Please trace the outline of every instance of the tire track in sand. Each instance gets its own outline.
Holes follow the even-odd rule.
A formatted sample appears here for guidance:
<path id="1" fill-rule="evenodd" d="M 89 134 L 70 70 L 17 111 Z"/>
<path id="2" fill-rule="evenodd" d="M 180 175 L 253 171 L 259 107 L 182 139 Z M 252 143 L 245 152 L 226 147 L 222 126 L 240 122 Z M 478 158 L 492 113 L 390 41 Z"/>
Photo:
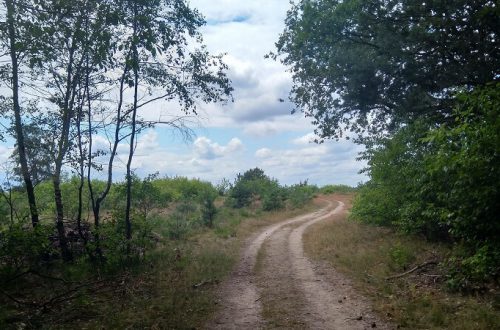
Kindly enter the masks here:
<path id="1" fill-rule="evenodd" d="M 375 319 L 369 315 L 367 303 L 357 297 L 353 299 L 352 289 L 344 283 L 343 279 L 336 274 L 338 283 L 329 283 L 329 279 L 315 272 L 313 264 L 304 256 L 302 240 L 303 233 L 310 225 L 330 218 L 344 211 L 344 204 L 340 201 L 335 208 L 332 201 L 326 200 L 327 205 L 318 211 L 290 219 L 268 227 L 250 239 L 247 243 L 239 263 L 232 275 L 221 286 L 220 309 L 213 320 L 206 325 L 207 329 L 257 329 L 281 327 L 307 329 L 362 329 L 370 327 Z M 280 321 L 268 322 L 262 316 L 263 304 L 272 301 L 274 305 L 279 304 L 278 313 L 272 318 L 284 318 Z M 265 243 L 267 249 L 262 249 L 263 265 L 257 275 L 254 270 L 258 254 Z M 348 294 L 351 299 L 347 301 L 337 299 Z M 360 315 L 364 315 L 361 321 L 356 320 Z M 381 323 L 377 322 L 378 328 L 384 328 Z"/>

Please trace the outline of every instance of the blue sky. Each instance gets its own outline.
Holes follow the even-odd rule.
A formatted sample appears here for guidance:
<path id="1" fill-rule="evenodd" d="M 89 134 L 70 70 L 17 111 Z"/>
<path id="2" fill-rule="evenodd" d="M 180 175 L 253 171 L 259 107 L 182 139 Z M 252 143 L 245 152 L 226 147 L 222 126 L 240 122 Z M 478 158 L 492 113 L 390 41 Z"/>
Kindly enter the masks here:
<path id="1" fill-rule="evenodd" d="M 229 66 L 229 76 L 233 82 L 235 102 L 227 105 L 200 105 L 200 113 L 191 126 L 195 134 L 190 141 L 185 141 L 180 135 L 165 127 L 158 127 L 144 132 L 139 138 L 137 153 L 133 167 L 142 175 L 158 171 L 162 175 L 195 177 L 215 182 L 227 177 L 232 181 L 237 173 L 256 166 L 284 184 L 291 184 L 308 179 L 310 183 L 321 185 L 336 183 L 353 185 L 366 180 L 365 176 L 358 173 L 365 165 L 355 159 L 361 148 L 348 141 L 329 141 L 320 145 L 312 143 L 314 126 L 301 113 L 291 115 L 292 104 L 278 100 L 286 99 L 292 83 L 290 75 L 281 64 L 269 59 L 265 59 L 264 55 L 274 50 L 274 45 L 283 29 L 286 12 L 290 8 L 289 0 L 193 0 L 189 3 L 206 17 L 207 24 L 202 30 L 205 44 L 212 53 L 226 53 L 224 60 Z M 172 104 L 157 104 L 145 110 L 143 116 L 155 119 L 172 114 Z M 6 159 L 12 149 L 12 143 L 0 144 L 0 164 Z M 126 145 L 123 145 L 121 154 L 116 177 L 121 178 L 123 173 Z M 102 145 L 107 145 L 104 139 Z"/>

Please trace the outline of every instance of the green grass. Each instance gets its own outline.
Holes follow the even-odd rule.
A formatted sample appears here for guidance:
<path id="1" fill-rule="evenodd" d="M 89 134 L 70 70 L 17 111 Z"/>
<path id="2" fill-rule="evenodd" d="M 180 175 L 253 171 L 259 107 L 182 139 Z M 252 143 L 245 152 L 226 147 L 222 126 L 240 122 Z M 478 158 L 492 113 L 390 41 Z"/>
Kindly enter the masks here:
<path id="1" fill-rule="evenodd" d="M 75 296 L 68 300 L 54 305 L 42 312 L 23 306 L 17 306 L 5 296 L 0 295 L 0 328 L 13 329 L 21 327 L 36 328 L 86 328 L 90 329 L 113 328 L 171 328 L 182 329 L 199 328 L 214 312 L 217 307 L 215 300 L 216 286 L 228 275 L 238 259 L 241 246 L 247 237 L 257 230 L 269 225 L 315 208 L 311 203 L 302 209 L 265 212 L 255 209 L 237 210 L 220 207 L 212 229 L 196 225 L 189 227 L 189 232 L 181 239 L 175 240 L 169 239 L 168 215 L 157 214 L 148 220 L 158 244 L 153 250 L 147 251 L 145 258 L 122 264 L 118 261 L 107 260 L 114 265 L 112 269 L 108 265 L 97 272 L 88 262 L 78 261 L 69 266 L 52 264 L 51 269 L 42 270 L 44 273 L 83 283 L 103 279 L 104 281 L 78 289 Z M 18 294 L 22 288 L 21 298 L 27 301 L 31 299 L 41 301 L 52 298 L 59 292 L 64 293 L 76 285 L 29 275 L 18 280 L 20 286 L 7 288 L 12 292 Z"/>
<path id="2" fill-rule="evenodd" d="M 417 237 L 411 237 L 393 232 L 387 229 L 340 219 L 335 221 L 317 224 L 305 234 L 305 249 L 307 254 L 314 258 L 327 261 L 336 269 L 351 279 L 355 287 L 362 293 L 372 299 L 375 310 L 398 326 L 409 329 L 500 329 L 500 311 L 498 301 L 498 291 L 479 296 L 465 296 L 455 293 L 449 292 L 443 280 L 434 283 L 435 277 L 421 274 L 441 276 L 442 272 L 438 267 L 427 269 L 422 272 L 415 272 L 407 276 L 389 281 L 385 279 L 392 275 L 401 273 L 428 260 L 441 259 L 451 251 L 449 246 L 432 244 Z"/>

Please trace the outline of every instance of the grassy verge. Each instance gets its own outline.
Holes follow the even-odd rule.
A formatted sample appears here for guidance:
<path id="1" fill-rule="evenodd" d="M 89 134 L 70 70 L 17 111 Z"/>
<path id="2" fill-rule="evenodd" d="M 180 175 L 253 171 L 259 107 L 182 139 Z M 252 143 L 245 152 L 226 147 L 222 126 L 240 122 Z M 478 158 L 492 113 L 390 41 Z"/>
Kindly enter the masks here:
<path id="1" fill-rule="evenodd" d="M 175 240 L 168 239 L 168 231 L 161 217 L 155 219 L 154 230 L 158 244 L 157 248 L 151 251 L 140 261 L 112 274 L 92 275 L 84 268 L 89 266 L 75 264 L 71 268 L 74 273 L 83 272 L 80 276 L 73 277 L 90 284 L 73 292 L 67 289 L 79 286 L 50 279 L 34 278 L 33 286 L 43 282 L 44 286 L 38 288 L 40 295 L 49 297 L 56 296 L 58 291 L 64 293 L 63 299 L 68 299 L 49 306 L 46 310 L 34 309 L 30 311 L 29 306 L 19 306 L 15 310 L 0 308 L 1 327 L 10 328 L 85 328 L 89 329 L 116 328 L 165 328 L 188 329 L 201 327 L 206 320 L 211 317 L 217 307 L 215 303 L 216 286 L 228 275 L 238 259 L 240 249 L 246 238 L 260 228 L 309 211 L 316 207 L 311 203 L 300 209 L 270 212 L 248 209 L 237 210 L 221 207 L 211 230 L 203 227 L 190 231 L 183 239 Z"/>
<path id="2" fill-rule="evenodd" d="M 353 285 L 361 292 L 372 299 L 376 311 L 402 328 L 417 329 L 500 329 L 500 303 L 498 292 L 493 291 L 479 296 L 465 296 L 447 291 L 439 267 L 425 267 L 400 278 L 387 280 L 387 277 L 402 273 L 429 260 L 438 260 L 450 252 L 449 246 L 432 244 L 417 237 L 409 237 L 386 229 L 349 221 L 344 218 L 333 221 L 317 224 L 307 231 L 304 238 L 306 253 L 315 259 L 325 261 L 352 280 Z"/>

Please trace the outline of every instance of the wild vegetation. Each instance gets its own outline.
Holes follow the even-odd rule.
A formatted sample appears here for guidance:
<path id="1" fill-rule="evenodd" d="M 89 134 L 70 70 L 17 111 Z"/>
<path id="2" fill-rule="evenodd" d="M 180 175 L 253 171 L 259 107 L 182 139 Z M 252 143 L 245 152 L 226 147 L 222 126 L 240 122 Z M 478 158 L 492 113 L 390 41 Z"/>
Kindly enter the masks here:
<path id="1" fill-rule="evenodd" d="M 314 259 L 324 262 L 331 267 L 344 274 L 348 283 L 352 283 L 356 289 L 371 300 L 375 310 L 396 327 L 406 329 L 497 329 L 500 325 L 500 300 L 494 287 L 489 288 L 480 294 L 465 295 L 450 289 L 446 282 L 449 278 L 447 265 L 437 263 L 453 253 L 453 247 L 444 242 L 431 242 L 420 236 L 399 232 L 395 229 L 350 220 L 345 216 L 315 225 L 304 235 L 304 247 L 308 255 Z M 355 195 L 339 197 L 350 201 Z M 347 300 L 354 299 L 349 296 Z"/>
<path id="2" fill-rule="evenodd" d="M 81 326 L 196 327 L 213 308 L 210 286 L 223 278 L 232 266 L 239 242 L 232 240 L 248 224 L 258 226 L 261 218 L 279 219 L 301 211 L 316 193 L 357 193 L 351 216 L 363 224 L 347 223 L 320 234 L 347 227 L 343 235 L 345 247 L 353 251 L 357 242 L 386 259 L 390 269 L 406 272 L 411 263 L 438 263 L 441 273 L 435 275 L 451 290 L 483 295 L 498 290 L 500 275 L 500 180 L 500 11 L 496 1 L 372 1 L 298 0 L 293 3 L 273 57 L 290 67 L 294 80 L 291 99 L 314 123 L 319 141 L 351 135 L 367 149 L 360 157 L 367 162 L 368 181 L 357 189 L 341 185 L 319 188 L 304 182 L 285 187 L 256 167 L 217 185 L 195 179 L 135 175 L 133 168 L 140 133 L 161 124 L 188 137 L 200 103 L 230 103 L 233 90 L 222 55 L 208 53 L 200 31 L 205 18 L 183 0 L 2 0 L 0 14 L 0 87 L 0 141 L 12 141 L 16 146 L 8 164 L 2 164 L 5 177 L 0 188 L 0 328 Z M 397 319 L 406 326 L 419 326 L 420 311 L 430 307 L 433 326 L 457 326 L 442 314 L 448 309 L 415 291 L 415 304 Z M 498 303 L 492 302 L 493 313 L 465 300 L 477 313 L 469 318 L 482 327 L 497 327 Z M 180 111 L 151 120 L 147 110 L 160 101 Z M 373 277 L 372 251 L 357 255 L 368 268 L 344 267 L 356 277 L 362 270 Z M 438 259 L 413 241 L 414 236 L 423 237 L 442 252 Z M 393 286 L 378 286 L 388 300 L 401 293 Z M 376 235 L 388 236 L 379 250 L 374 250 Z M 440 299 L 442 291 L 423 291 Z M 339 252 L 340 268 L 347 257 Z M 481 324 L 476 315 L 484 315 L 488 319 Z M 144 309 L 138 318 L 136 305 Z M 414 283 L 396 282 L 407 287 Z M 118 163 L 124 164 L 118 176 Z"/>
<path id="3" fill-rule="evenodd" d="M 20 188 L 12 189 L 9 199 L 0 200 L 0 223 L 2 227 L 0 239 L 0 274 L 2 311 L 0 317 L 2 327 L 25 325 L 36 327 L 42 324 L 69 326 L 75 322 L 103 322 L 104 317 L 109 319 L 104 323 L 114 327 L 146 320 L 146 316 L 154 315 L 154 321 L 165 326 L 182 327 L 198 325 L 214 308 L 210 288 L 228 273 L 237 255 L 239 241 L 231 239 L 238 235 L 245 235 L 245 226 L 263 226 L 270 219 L 282 219 L 301 211 L 314 196 L 318 188 L 303 183 L 289 187 L 281 186 L 278 181 L 270 178 L 261 169 L 255 168 L 241 174 L 222 196 L 212 184 L 195 179 L 181 178 L 161 178 L 156 174 L 142 179 L 132 176 L 132 237 L 129 241 L 125 234 L 124 212 L 126 205 L 127 181 L 112 184 L 105 204 L 103 202 L 98 245 L 91 227 L 93 217 L 89 188 L 82 189 L 84 204 L 80 229 L 71 221 L 65 221 L 69 246 L 73 257 L 73 263 L 64 263 L 58 245 L 57 234 L 52 223 L 56 207 L 52 199 L 53 185 L 49 182 L 40 182 L 35 186 L 40 222 L 34 230 L 28 225 L 29 211 L 24 190 Z M 72 219 L 78 212 L 79 178 L 71 178 L 62 182 L 63 202 L 71 207 L 65 209 L 64 219 Z M 247 184 L 253 180 L 261 182 L 250 195 L 245 195 L 246 206 L 235 205 L 233 200 L 239 196 L 238 184 Z M 143 299 L 151 299 L 159 305 L 139 318 L 128 315 Z M 121 311 L 113 310 L 117 297 L 136 301 L 119 305 Z M 266 196 L 273 196 L 277 190 L 279 198 L 271 197 L 270 201 L 278 203 L 271 208 Z M 94 180 L 93 187 L 104 187 L 107 182 Z M 68 311 L 66 317 L 61 318 L 60 308 Z M 102 258 L 94 258 L 98 247 Z M 201 309 L 195 312 L 189 310 L 191 305 Z M 108 317 L 120 313 L 124 319 Z M 165 319 L 158 317 L 160 312 L 165 313 Z"/>
<path id="4" fill-rule="evenodd" d="M 353 208 L 353 218 L 363 222 L 392 227 L 404 232 L 423 235 L 429 240 L 453 244 L 453 253 L 442 262 L 450 265 L 448 285 L 453 288 L 467 291 L 485 287 L 486 283 L 498 283 L 500 276 L 499 214 L 500 136 L 500 85 L 499 81 L 500 55 L 500 15 L 497 3 L 489 0 L 444 2 L 438 1 L 304 1 L 296 1 L 287 16 L 285 29 L 277 43 L 277 53 L 270 55 L 291 68 L 295 83 L 290 97 L 300 111 L 313 118 L 317 126 L 316 132 L 320 139 L 338 138 L 351 134 L 367 148 L 360 158 L 369 162 L 366 169 L 369 179 L 360 189 Z"/>

